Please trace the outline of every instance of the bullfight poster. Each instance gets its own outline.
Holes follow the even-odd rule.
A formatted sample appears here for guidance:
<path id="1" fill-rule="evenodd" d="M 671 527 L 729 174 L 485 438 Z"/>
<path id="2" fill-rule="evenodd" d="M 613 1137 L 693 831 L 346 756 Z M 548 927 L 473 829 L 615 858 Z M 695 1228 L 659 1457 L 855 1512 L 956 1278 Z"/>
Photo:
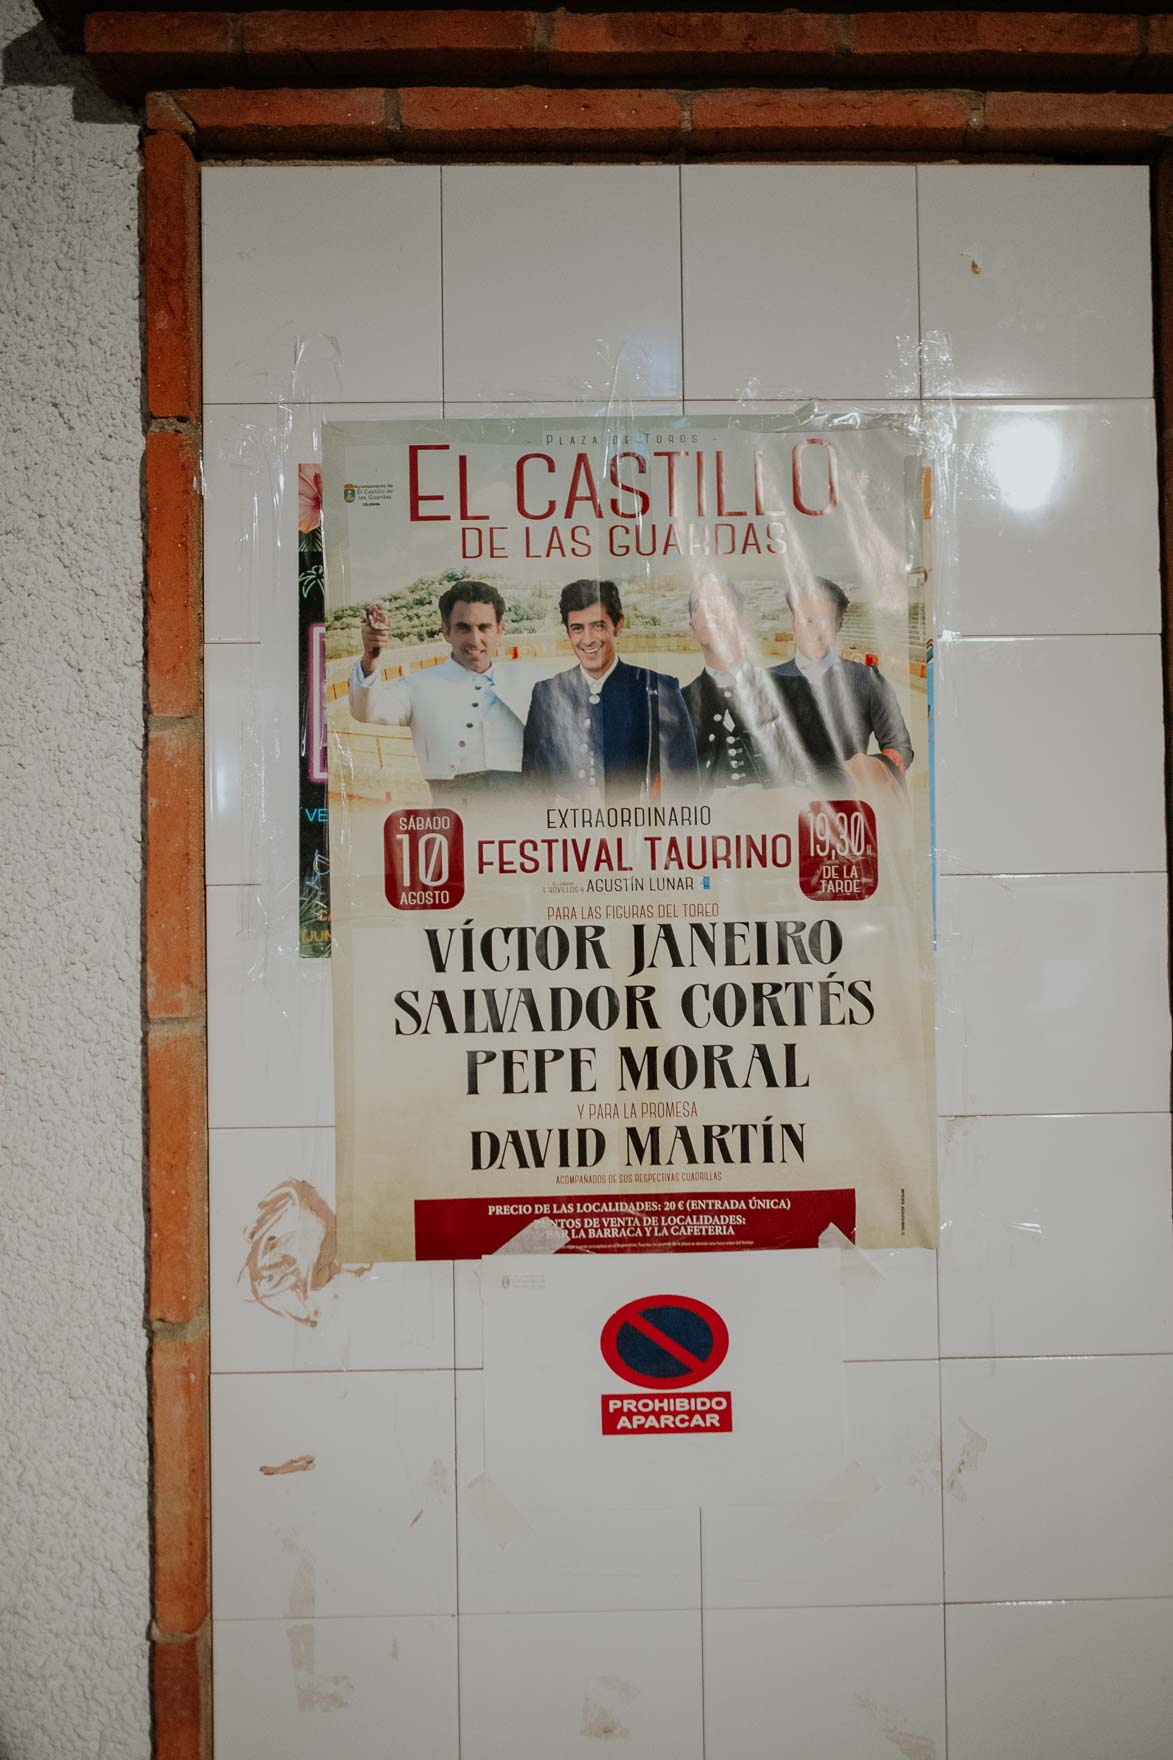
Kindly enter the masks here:
<path id="1" fill-rule="evenodd" d="M 322 484 L 326 606 L 319 650 L 326 705 L 339 1250 L 348 1261 L 467 1258 L 500 1252 L 750 1251 L 853 1241 L 863 1246 L 931 1246 L 936 1240 L 928 692 L 932 469 L 912 415 L 824 412 L 791 415 L 327 423 Z"/>

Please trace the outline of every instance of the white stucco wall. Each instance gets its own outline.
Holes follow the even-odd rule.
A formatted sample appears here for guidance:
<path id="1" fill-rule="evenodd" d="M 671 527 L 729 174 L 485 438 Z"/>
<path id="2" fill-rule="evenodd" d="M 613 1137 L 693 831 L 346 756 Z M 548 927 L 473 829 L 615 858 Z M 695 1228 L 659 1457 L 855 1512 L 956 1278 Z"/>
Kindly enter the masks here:
<path id="1" fill-rule="evenodd" d="M 6 1760 L 143 1760 L 149 1753 L 146 1634 L 149 1623 L 140 1053 L 141 541 L 137 213 L 138 131 L 134 118 L 97 94 L 82 67 L 57 53 L 30 0 L 0 0 L 4 68 L 0 104 L 0 401 L 6 438 L 0 450 L 0 742 L 3 752 L 0 954 L 0 1598 L 0 1752 Z"/>

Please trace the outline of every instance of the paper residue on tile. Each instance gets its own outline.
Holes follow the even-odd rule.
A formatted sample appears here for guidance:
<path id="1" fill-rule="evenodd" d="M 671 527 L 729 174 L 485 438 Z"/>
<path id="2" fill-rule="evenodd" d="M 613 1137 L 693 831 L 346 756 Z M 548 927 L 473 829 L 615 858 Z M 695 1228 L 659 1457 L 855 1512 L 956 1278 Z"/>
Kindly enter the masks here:
<path id="1" fill-rule="evenodd" d="M 314 1626 L 307 1624 L 287 1627 L 287 1633 L 298 1712 L 330 1711 L 344 1709 L 350 1704 L 349 1694 L 353 1689 L 352 1678 L 344 1674 L 319 1676 L 316 1671 L 316 1635 Z"/>
<path id="2" fill-rule="evenodd" d="M 288 1617 L 295 1619 L 310 1619 L 314 1616 L 316 1604 L 316 1573 L 313 1561 L 301 1555 L 291 1582 L 287 1606 Z"/>
<path id="3" fill-rule="evenodd" d="M 848 1276 L 859 1275 L 874 1279 L 883 1275 L 873 1258 L 862 1250 L 835 1224 L 831 1222 L 818 1238 L 818 1249 L 837 1249 L 842 1253 L 841 1276 L 845 1281 Z"/>
<path id="4" fill-rule="evenodd" d="M 493 1256 L 524 1254 L 555 1254 L 566 1246 L 570 1236 L 549 1217 L 538 1217 L 529 1223 L 517 1234 L 499 1248 Z"/>

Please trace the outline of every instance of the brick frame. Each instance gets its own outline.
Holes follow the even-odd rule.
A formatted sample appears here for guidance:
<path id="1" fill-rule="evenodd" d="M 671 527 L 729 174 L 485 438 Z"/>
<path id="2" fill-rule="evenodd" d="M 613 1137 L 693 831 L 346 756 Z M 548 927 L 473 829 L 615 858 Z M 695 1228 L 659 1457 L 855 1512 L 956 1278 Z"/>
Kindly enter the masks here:
<path id="1" fill-rule="evenodd" d="M 762 87 L 680 91 L 681 54 L 703 67 L 706 58 L 661 31 L 658 48 L 631 49 L 632 15 L 574 19 L 583 42 L 561 71 L 632 72 L 634 54 L 644 84 L 624 88 L 431 83 L 395 87 L 255 89 L 216 83 L 241 77 L 247 43 L 268 42 L 273 62 L 288 53 L 293 20 L 326 19 L 334 65 L 352 67 L 355 55 L 386 59 L 391 22 L 419 14 L 244 15 L 155 15 L 98 15 L 87 22 L 87 45 L 107 77 L 118 56 L 147 81 L 164 66 L 199 71 L 203 86 L 149 92 L 144 153 L 143 249 L 145 302 L 146 482 L 145 1095 L 150 1252 L 146 1303 L 151 1335 L 153 1608 L 151 1626 L 154 1751 L 159 1760 L 206 1760 L 211 1752 L 209 1548 L 206 1029 L 204 953 L 199 162 L 215 156 L 620 159 L 914 157 L 988 153 L 1105 156 L 1154 164 L 1156 364 L 1163 578 L 1173 571 L 1173 92 L 967 91 L 932 82 L 934 54 L 951 79 L 964 56 L 956 30 L 935 37 L 924 21 L 982 15 L 918 14 L 917 89 Z M 475 73 L 518 69 L 525 51 L 507 32 L 556 46 L 563 14 L 430 14 L 444 49 L 444 20 L 496 20 L 476 46 Z M 444 57 L 417 42 L 413 66 L 427 79 L 451 65 L 467 76 L 469 50 Z M 1053 66 L 1056 36 L 1033 14 L 1037 48 L 1021 51 L 1044 79 Z M 1149 20 L 1146 41 L 1173 63 L 1173 22 Z M 878 67 L 893 69 L 893 28 L 873 27 Z M 816 57 L 841 23 L 820 14 L 807 48 Z M 751 52 L 727 25 L 720 40 L 726 68 Z M 796 15 L 740 15 L 761 28 L 797 30 Z M 1165 615 L 1166 727 L 1172 673 Z M 998 53 L 987 43 L 971 57 L 971 70 Z"/>

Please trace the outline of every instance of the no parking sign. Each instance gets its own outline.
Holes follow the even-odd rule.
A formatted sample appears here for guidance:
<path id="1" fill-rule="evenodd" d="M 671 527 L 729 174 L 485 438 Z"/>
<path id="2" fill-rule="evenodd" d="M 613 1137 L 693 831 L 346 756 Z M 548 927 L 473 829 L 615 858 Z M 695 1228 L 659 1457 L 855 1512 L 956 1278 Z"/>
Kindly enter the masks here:
<path id="1" fill-rule="evenodd" d="M 599 1349 L 614 1374 L 640 1389 L 654 1390 L 641 1395 L 611 1394 L 602 1395 L 603 1435 L 732 1431 L 732 1401 L 729 1393 L 694 1394 L 681 1391 L 711 1376 L 725 1360 L 729 1346 L 729 1330 L 715 1309 L 693 1297 L 662 1293 L 626 1303 L 612 1314 L 602 1329 Z"/>

